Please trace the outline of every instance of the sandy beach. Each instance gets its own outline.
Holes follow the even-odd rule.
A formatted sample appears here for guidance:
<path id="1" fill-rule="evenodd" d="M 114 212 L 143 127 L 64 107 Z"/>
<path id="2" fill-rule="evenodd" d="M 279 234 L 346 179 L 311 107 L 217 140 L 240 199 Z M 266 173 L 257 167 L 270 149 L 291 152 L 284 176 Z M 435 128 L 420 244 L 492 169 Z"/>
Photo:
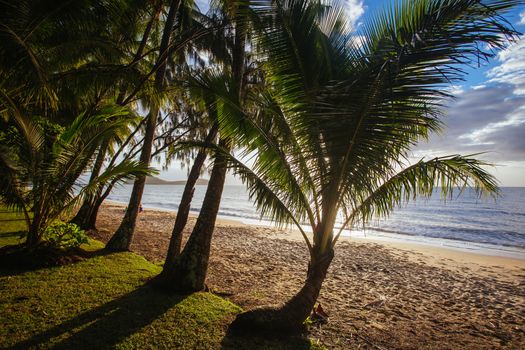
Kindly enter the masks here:
<path id="1" fill-rule="evenodd" d="M 330 316 L 328 323 L 313 326 L 309 335 L 331 349 L 355 349 L 359 348 L 382 349 L 523 349 L 525 342 L 525 260 L 475 254 L 436 247 L 405 243 L 382 242 L 345 237 L 336 245 L 336 255 L 318 300 Z M 245 309 L 284 302 L 300 288 L 306 273 L 307 249 L 299 234 L 293 231 L 282 231 L 267 227 L 249 226 L 233 221 L 219 220 L 214 235 L 207 284 L 210 290 L 236 303 Z M 175 212 L 146 209 L 140 213 L 132 250 L 153 261 L 163 261 L 175 217 Z M 123 205 L 111 202 L 104 205 L 98 217 L 98 232 L 94 237 L 106 242 L 118 225 L 123 214 Z M 196 221 L 192 216 L 186 230 L 188 234 Z"/>

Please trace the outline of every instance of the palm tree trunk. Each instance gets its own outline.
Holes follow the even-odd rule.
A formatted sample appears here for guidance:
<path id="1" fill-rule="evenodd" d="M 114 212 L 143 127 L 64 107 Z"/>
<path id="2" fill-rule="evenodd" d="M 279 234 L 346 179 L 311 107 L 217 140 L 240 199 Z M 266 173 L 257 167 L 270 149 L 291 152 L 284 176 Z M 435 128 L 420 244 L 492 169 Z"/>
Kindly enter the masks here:
<path id="1" fill-rule="evenodd" d="M 93 206 L 96 197 L 90 196 L 84 200 L 81 207 L 75 216 L 70 222 L 77 224 L 81 229 L 86 230 L 94 228 L 94 225 L 92 226 L 89 225 L 89 219 Z M 109 140 L 103 143 L 100 147 L 91 174 L 89 182 L 91 182 L 99 175 L 103 165 L 109 144 Z"/>
<path id="2" fill-rule="evenodd" d="M 87 227 L 86 222 L 87 217 L 89 217 L 89 214 L 92 208 L 92 202 L 93 198 L 91 196 L 89 197 L 84 199 L 84 200 L 80 208 L 73 218 L 70 221 L 70 223 L 73 223 L 80 227 L 83 230 L 87 230 L 91 229 Z"/>
<path id="3" fill-rule="evenodd" d="M 323 254 L 314 254 L 309 265 L 306 281 L 299 292 L 281 307 L 277 308 L 261 308 L 242 313 L 238 315 L 229 328 L 233 331 L 252 331 L 293 332 L 302 330 L 304 327 L 304 322 L 313 310 L 329 267 L 334 255 L 333 249 Z"/>
<path id="4" fill-rule="evenodd" d="M 41 239 L 41 231 L 40 233 L 41 219 L 40 212 L 35 210 L 33 218 L 31 222 L 27 235 L 25 244 L 25 248 L 28 252 L 32 252 L 37 248 L 40 243 Z M 39 204 L 35 207 L 39 208 Z"/>
<path id="5" fill-rule="evenodd" d="M 37 228 L 33 227 L 33 224 L 31 228 L 28 232 L 25 244 L 25 249 L 30 252 L 34 250 L 38 245 L 40 243 L 40 239 L 38 233 Z"/>
<path id="6" fill-rule="evenodd" d="M 195 226 L 182 252 L 176 259 L 169 269 L 165 268 L 161 274 L 157 277 L 156 282 L 170 290 L 179 293 L 186 294 L 202 290 L 204 289 L 213 232 L 217 215 L 219 208 L 226 175 L 227 167 L 225 159 L 218 153 L 216 156 L 204 200 Z M 225 141 L 221 139 L 218 146 L 225 147 Z"/>
<path id="7" fill-rule="evenodd" d="M 124 251 L 129 250 L 133 235 L 144 189 L 146 176 L 138 176 L 135 181 L 126 213 L 119 227 L 106 246 L 107 249 L 113 251 Z M 163 92 L 165 75 L 167 64 L 167 54 L 177 12 L 180 4 L 180 0 L 172 0 L 170 6 L 168 14 L 166 18 L 157 61 L 158 67 L 155 73 L 155 87 L 158 93 Z M 158 115 L 160 111 L 160 106 L 155 102 L 148 116 L 143 146 L 140 157 L 141 164 L 148 166 L 150 163 L 153 144 Z"/>
<path id="8" fill-rule="evenodd" d="M 144 189 L 146 177 L 144 176 L 139 176 L 135 180 L 126 212 L 124 217 L 119 227 L 106 245 L 106 249 L 113 251 L 127 251 L 130 247 L 134 231 Z M 152 108 L 148 117 L 148 122 L 147 122 L 143 148 L 141 153 L 140 160 L 141 164 L 149 165 L 155 133 L 157 117 L 159 110 L 158 108 Z"/>
<path id="9" fill-rule="evenodd" d="M 113 181 L 108 184 L 104 192 L 102 194 L 103 187 L 99 188 L 95 197 L 93 204 L 86 222 L 86 226 L 92 229 L 96 229 L 96 222 L 98 215 L 99 210 L 102 204 L 107 197 L 110 193 L 116 182 L 117 181 Z"/>
<path id="10" fill-rule="evenodd" d="M 101 187 L 95 196 L 85 221 L 84 220 L 84 225 L 86 230 L 95 230 L 96 228 L 96 222 L 100 205 L 102 204 L 103 200 L 101 200 L 101 195 L 100 193 L 102 189 Z"/>
<path id="11" fill-rule="evenodd" d="M 155 282 L 173 291 L 184 294 L 199 291 L 204 289 L 210 251 L 212 236 L 219 208 L 227 170 L 227 162 L 221 154 L 217 152 L 204 201 L 195 226 L 183 251 L 174 262 L 169 266 L 156 278 Z M 232 54 L 232 79 L 238 103 L 242 107 L 242 101 L 244 85 L 245 54 L 246 38 L 246 27 L 241 16 L 235 16 L 235 39 Z M 231 146 L 229 140 L 220 137 L 219 147 L 229 151 Z"/>
<path id="12" fill-rule="evenodd" d="M 179 256 L 181 247 L 183 230 L 186 225 L 188 219 L 191 203 L 195 189 L 195 185 L 198 179 L 206 157 L 206 150 L 202 147 L 198 153 L 189 174 L 178 209 L 176 220 L 174 225 L 167 255 L 164 265 L 164 269 L 168 270 L 172 269 L 176 259 Z M 204 142 L 207 144 L 213 142 L 218 132 L 218 125 L 215 123 L 210 130 Z"/>
<path id="13" fill-rule="evenodd" d="M 102 203 L 106 197 L 102 197 L 103 185 L 100 185 L 97 190 L 93 197 L 91 198 L 88 211 L 86 210 L 84 219 L 83 219 L 81 228 L 84 230 L 96 230 L 96 222 L 99 210 Z"/>

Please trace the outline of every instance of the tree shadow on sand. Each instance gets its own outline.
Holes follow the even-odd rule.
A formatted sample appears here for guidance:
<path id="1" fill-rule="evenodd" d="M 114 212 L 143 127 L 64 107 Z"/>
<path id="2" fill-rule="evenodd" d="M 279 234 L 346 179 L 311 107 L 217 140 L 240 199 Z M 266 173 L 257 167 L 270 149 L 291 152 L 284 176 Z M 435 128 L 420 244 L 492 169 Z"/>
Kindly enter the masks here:
<path id="1" fill-rule="evenodd" d="M 111 348 L 133 334 L 151 323 L 165 313 L 176 304 L 184 300 L 185 296 L 170 296 L 145 285 L 117 299 L 111 301 L 101 306 L 83 313 L 46 331 L 36 335 L 29 339 L 18 343 L 8 349 L 26 349 L 32 347 L 37 347 L 42 344 L 55 343 L 49 347 L 55 349 L 94 349 Z M 61 338 L 53 342 L 53 338 Z"/>

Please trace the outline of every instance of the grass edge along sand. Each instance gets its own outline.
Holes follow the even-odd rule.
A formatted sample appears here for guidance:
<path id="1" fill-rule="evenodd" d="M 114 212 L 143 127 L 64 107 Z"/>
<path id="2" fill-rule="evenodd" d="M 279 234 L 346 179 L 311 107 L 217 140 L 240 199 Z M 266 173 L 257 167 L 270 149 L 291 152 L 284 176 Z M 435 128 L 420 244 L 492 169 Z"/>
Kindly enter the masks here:
<path id="1" fill-rule="evenodd" d="M 241 308 L 211 293 L 202 292 L 186 296 L 170 295 L 149 287 L 146 282 L 161 271 L 159 266 L 134 253 L 116 253 L 96 256 L 77 263 L 22 272 L 0 268 L 0 348 L 25 349 L 31 348 L 86 349 L 101 349 L 106 348 L 129 349 L 135 348 L 220 349 L 323 349 L 319 344 L 304 338 L 282 339 L 267 339 L 248 336 L 234 336 L 227 333 L 227 327 Z M 14 228 L 0 225 L 0 247 L 18 243 L 18 232 L 5 232 Z M 86 250 L 100 249 L 102 243 L 92 240 Z"/>

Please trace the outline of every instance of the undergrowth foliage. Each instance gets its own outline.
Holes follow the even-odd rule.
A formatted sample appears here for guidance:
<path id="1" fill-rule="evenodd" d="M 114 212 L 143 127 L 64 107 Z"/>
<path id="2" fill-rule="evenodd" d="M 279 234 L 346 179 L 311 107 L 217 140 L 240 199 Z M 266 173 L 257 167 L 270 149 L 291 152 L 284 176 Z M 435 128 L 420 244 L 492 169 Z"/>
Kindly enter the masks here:
<path id="1" fill-rule="evenodd" d="M 88 237 L 84 231 L 79 228 L 76 224 L 70 223 L 66 223 L 61 221 L 57 221 L 45 229 L 43 236 L 45 243 L 53 248 L 64 249 L 78 248 L 82 244 L 88 244 Z"/>

